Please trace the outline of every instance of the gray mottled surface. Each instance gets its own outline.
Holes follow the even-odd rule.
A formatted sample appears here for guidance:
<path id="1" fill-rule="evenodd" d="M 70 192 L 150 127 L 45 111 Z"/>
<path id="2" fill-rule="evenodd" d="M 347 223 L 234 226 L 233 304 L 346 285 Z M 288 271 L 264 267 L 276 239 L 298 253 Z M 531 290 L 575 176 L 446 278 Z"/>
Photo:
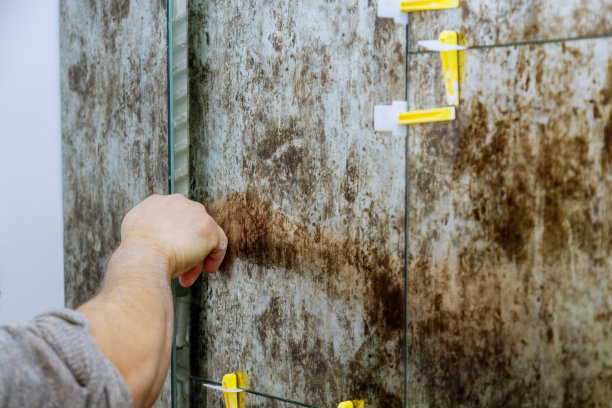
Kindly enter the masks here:
<path id="1" fill-rule="evenodd" d="M 168 189 L 167 128 L 166 1 L 87 1 L 62 0 L 60 6 L 62 129 L 64 204 L 65 290 L 67 307 L 76 307 L 94 294 L 101 280 L 107 258 L 119 241 L 120 221 L 130 208 L 152 193 L 166 193 Z M 168 406 L 168 392 L 161 401 Z"/>
<path id="2" fill-rule="evenodd" d="M 192 342 L 192 372 L 219 381 L 226 372 L 246 371 L 251 389 L 323 406 L 334 406 L 344 399 L 367 398 L 373 406 L 400 407 L 403 399 L 405 139 L 373 132 L 373 105 L 405 98 L 405 28 L 376 17 L 376 4 L 367 0 L 247 1 L 215 1 L 191 3 L 190 28 L 190 115 L 192 196 L 207 204 L 228 235 L 230 253 L 222 271 L 206 278 L 194 290 Z M 195 393 L 194 404 L 202 405 L 207 399 Z"/>
<path id="3" fill-rule="evenodd" d="M 461 101 L 456 122 L 412 126 L 410 130 L 409 226 L 408 393 L 411 402 L 431 406 L 611 406 L 612 396 L 612 102 L 612 39 L 576 43 L 507 48 L 465 52 Z M 410 108 L 442 106 L 444 94 L 439 55 L 419 55 L 410 57 Z"/>
<path id="4" fill-rule="evenodd" d="M 410 28 L 411 49 L 416 49 L 416 41 L 436 39 L 442 30 L 454 30 L 465 34 L 465 45 L 498 44 L 512 42 L 597 35 L 612 33 L 612 0 L 506 0 L 502 1 L 480 0 L 461 0 L 460 8 L 434 11 L 411 13 Z"/>

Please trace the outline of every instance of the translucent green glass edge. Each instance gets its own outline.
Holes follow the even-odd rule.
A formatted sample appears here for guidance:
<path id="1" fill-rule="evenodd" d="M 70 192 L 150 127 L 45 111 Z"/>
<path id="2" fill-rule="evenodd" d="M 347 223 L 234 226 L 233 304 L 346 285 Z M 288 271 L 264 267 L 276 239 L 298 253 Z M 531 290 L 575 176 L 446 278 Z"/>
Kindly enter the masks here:
<path id="1" fill-rule="evenodd" d="M 172 32 L 172 0 L 166 1 L 167 13 L 167 88 L 168 110 L 168 173 L 169 193 L 174 194 L 174 172 L 173 115 L 174 111 L 173 94 L 173 74 L 172 69 L 173 65 Z M 173 337 L 171 359 L 171 404 L 172 408 L 177 408 L 176 359 L 176 324 L 173 325 Z M 174 302 L 174 309 L 176 312 L 176 279 L 172 283 L 172 291 Z M 176 323 L 176 315 L 175 316 L 175 323 Z"/>

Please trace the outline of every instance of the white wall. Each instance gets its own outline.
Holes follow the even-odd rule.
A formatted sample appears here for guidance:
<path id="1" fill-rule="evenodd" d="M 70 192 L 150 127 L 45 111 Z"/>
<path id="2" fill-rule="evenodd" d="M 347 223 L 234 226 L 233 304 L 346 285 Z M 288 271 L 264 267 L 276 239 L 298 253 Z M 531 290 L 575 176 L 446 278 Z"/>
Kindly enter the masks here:
<path id="1" fill-rule="evenodd" d="M 49 308 L 63 307 L 64 300 L 63 281 L 63 266 L 61 172 L 59 68 L 59 0 L 0 0 L 0 302 L 0 324 L 22 322 Z"/>

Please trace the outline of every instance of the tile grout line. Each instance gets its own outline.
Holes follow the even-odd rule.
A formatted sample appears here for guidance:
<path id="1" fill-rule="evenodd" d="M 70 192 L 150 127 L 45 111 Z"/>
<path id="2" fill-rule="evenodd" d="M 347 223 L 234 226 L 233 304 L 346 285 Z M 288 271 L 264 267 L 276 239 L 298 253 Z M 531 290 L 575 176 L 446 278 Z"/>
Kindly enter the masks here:
<path id="1" fill-rule="evenodd" d="M 612 33 L 604 33 L 604 34 L 585 36 L 561 38 L 534 40 L 514 42 L 495 44 L 475 45 L 466 47 L 466 49 L 461 51 L 480 50 L 526 46 L 561 43 L 568 42 L 572 42 L 592 40 L 601 39 L 612 38 Z M 440 53 L 437 51 L 428 51 L 430 50 L 414 51 L 408 50 L 406 54 L 411 55 L 435 54 Z"/>
<path id="2" fill-rule="evenodd" d="M 273 399 L 292 404 L 299 406 L 310 408 L 319 408 L 317 406 L 301 402 L 295 401 L 285 398 L 276 396 L 269 394 L 248 389 L 244 389 L 245 392 L 251 394 L 268 398 Z M 218 386 L 223 385 L 219 382 L 205 379 L 205 378 L 194 376 L 190 376 L 190 379 L 195 382 L 205 383 Z"/>
<path id="3" fill-rule="evenodd" d="M 408 320 L 409 270 L 409 202 L 410 172 L 409 147 L 410 125 L 407 128 L 407 134 L 405 138 L 405 200 L 404 241 L 404 360 L 404 379 L 403 383 L 404 399 L 404 407 L 408 408 Z M 410 13 L 406 27 L 406 42 L 407 52 L 405 62 L 405 76 L 406 78 L 405 93 L 406 100 L 409 104 L 410 75 L 409 63 L 410 53 Z"/>

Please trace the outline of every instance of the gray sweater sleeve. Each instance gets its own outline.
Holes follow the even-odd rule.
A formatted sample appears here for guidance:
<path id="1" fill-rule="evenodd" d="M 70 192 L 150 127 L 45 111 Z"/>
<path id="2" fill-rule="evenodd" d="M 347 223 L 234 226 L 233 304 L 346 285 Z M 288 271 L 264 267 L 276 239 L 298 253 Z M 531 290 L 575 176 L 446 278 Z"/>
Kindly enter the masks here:
<path id="1" fill-rule="evenodd" d="M 82 314 L 69 310 L 60 310 L 41 315 L 34 319 L 28 325 L 0 327 L 0 407 L 132 407 L 131 395 L 121 375 L 111 362 L 104 357 L 89 333 L 87 320 Z"/>

